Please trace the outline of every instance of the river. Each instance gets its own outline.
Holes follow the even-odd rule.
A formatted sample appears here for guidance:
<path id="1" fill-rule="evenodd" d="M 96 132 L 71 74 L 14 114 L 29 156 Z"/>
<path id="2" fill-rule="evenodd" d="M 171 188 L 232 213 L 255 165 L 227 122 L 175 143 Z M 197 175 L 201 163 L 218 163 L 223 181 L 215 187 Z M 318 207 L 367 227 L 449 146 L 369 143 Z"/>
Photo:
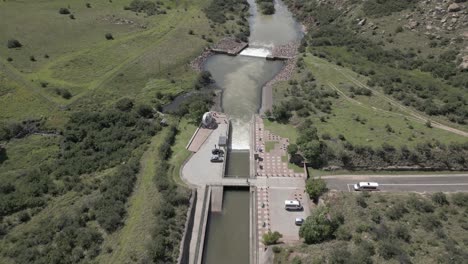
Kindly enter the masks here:
<path id="1" fill-rule="evenodd" d="M 257 113 L 261 105 L 263 85 L 273 78 L 283 67 L 284 63 L 280 61 L 270 61 L 265 58 L 275 46 L 282 45 L 298 40 L 302 37 L 301 28 L 287 8 L 281 1 L 275 1 L 276 14 L 267 16 L 259 14 L 254 0 L 248 0 L 250 7 L 250 15 L 249 22 L 251 35 L 249 39 L 249 47 L 236 57 L 224 55 L 213 55 L 204 63 L 204 69 L 211 73 L 218 86 L 223 89 L 222 104 L 223 111 L 229 116 L 231 123 L 231 149 L 227 163 L 226 177 L 248 177 L 249 172 L 250 124 L 253 114 Z M 245 190 L 224 190 L 223 213 L 212 213 L 209 218 L 203 262 L 208 264 L 231 263 L 237 263 L 241 264 L 249 262 L 249 192 Z"/>

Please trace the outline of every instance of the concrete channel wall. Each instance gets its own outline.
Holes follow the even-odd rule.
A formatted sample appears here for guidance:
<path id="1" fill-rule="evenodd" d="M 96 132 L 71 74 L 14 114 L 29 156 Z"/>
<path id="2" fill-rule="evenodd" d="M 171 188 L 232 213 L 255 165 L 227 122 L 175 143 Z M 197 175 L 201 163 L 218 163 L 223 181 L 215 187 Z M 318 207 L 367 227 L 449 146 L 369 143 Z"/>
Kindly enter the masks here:
<path id="1" fill-rule="evenodd" d="M 192 189 L 190 201 L 185 225 L 183 237 L 182 236 L 180 247 L 178 262 L 176 263 L 181 264 L 185 264 L 189 263 L 189 259 L 190 243 L 192 236 L 194 222 L 194 218 L 197 199 L 197 193 L 196 189 Z"/>

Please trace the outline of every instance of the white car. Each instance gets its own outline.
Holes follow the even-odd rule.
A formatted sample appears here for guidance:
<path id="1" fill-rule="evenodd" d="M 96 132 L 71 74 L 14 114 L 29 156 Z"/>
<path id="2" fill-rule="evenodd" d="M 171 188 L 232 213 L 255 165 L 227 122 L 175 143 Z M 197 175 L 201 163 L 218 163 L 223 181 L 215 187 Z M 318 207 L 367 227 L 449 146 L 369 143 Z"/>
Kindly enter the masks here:
<path id="1" fill-rule="evenodd" d="M 304 219 L 302 218 L 295 218 L 295 225 L 300 226 L 304 223 Z"/>
<path id="2" fill-rule="evenodd" d="M 378 190 L 379 184 L 375 182 L 360 182 L 356 184 L 353 187 L 355 191 L 374 191 Z"/>

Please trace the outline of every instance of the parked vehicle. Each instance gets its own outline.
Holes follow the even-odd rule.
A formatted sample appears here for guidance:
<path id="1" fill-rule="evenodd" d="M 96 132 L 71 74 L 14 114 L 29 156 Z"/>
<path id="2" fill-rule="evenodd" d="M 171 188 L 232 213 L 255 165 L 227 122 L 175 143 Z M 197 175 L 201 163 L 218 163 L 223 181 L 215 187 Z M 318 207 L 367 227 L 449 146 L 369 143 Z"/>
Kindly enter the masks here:
<path id="1" fill-rule="evenodd" d="M 295 225 L 300 226 L 304 223 L 304 219 L 302 218 L 295 218 Z"/>
<path id="2" fill-rule="evenodd" d="M 225 152 L 221 149 L 216 148 L 212 150 L 212 154 L 215 155 L 223 155 L 224 153 Z"/>
<path id="3" fill-rule="evenodd" d="M 354 185 L 354 190 L 357 191 L 374 191 L 378 190 L 379 184 L 375 182 L 360 182 Z"/>
<path id="4" fill-rule="evenodd" d="M 218 155 L 212 155 L 211 159 L 209 160 L 212 162 L 223 162 L 224 160 L 224 158 Z"/>
<path id="5" fill-rule="evenodd" d="M 299 201 L 297 200 L 285 200 L 285 209 L 289 211 L 290 210 L 299 210 L 299 211 L 303 209 L 303 208 Z"/>

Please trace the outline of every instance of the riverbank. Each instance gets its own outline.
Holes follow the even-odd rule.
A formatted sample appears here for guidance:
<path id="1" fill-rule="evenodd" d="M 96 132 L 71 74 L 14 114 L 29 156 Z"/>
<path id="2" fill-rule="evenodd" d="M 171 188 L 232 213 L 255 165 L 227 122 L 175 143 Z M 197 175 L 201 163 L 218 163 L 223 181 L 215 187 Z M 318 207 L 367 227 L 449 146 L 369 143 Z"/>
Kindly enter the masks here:
<path id="1" fill-rule="evenodd" d="M 274 57 L 286 57 L 290 58 L 285 61 L 285 65 L 277 75 L 272 79 L 265 84 L 262 88 L 262 94 L 261 107 L 258 114 L 263 115 L 267 110 L 271 110 L 273 106 L 273 86 L 278 82 L 282 81 L 286 81 L 290 79 L 295 71 L 298 51 L 299 43 L 295 42 L 292 42 L 285 45 L 278 46 L 274 48 L 272 53 Z"/>

